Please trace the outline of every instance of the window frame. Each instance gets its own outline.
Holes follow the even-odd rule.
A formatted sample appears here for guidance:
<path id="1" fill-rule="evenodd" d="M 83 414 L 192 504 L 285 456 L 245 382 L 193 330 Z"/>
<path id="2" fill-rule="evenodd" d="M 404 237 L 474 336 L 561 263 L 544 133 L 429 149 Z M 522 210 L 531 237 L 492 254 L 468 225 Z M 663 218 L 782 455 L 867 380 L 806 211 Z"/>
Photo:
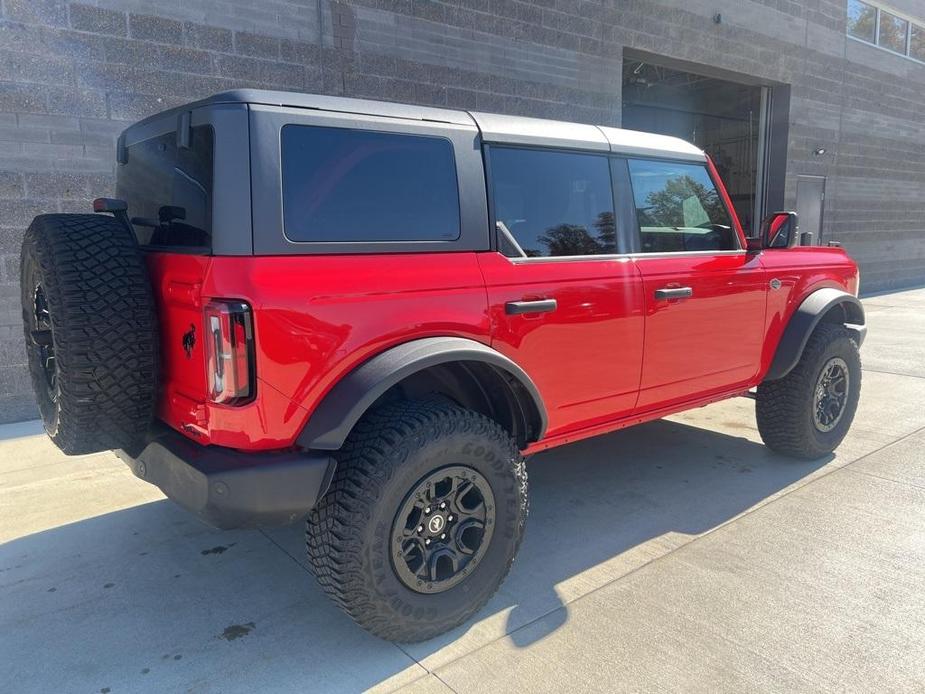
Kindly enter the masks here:
<path id="1" fill-rule="evenodd" d="M 516 257 L 504 256 L 512 262 L 538 262 L 549 261 L 558 262 L 574 260 L 587 260 L 625 257 L 632 254 L 631 233 L 627 226 L 623 208 L 619 204 L 620 197 L 617 178 L 621 176 L 614 168 L 616 157 L 606 150 L 588 149 L 502 142 L 483 143 L 482 150 L 486 183 L 490 240 L 490 250 L 501 253 L 498 240 L 496 208 L 495 204 L 494 183 L 491 167 L 491 149 L 514 149 L 556 153 L 579 154 L 603 158 L 607 162 L 610 181 L 611 202 L 615 220 L 617 252 L 605 254 L 556 256 Z"/>
<path id="2" fill-rule="evenodd" d="M 216 103 L 185 110 L 177 109 L 151 116 L 130 126 L 118 137 L 116 177 L 122 164 L 121 157 L 127 157 L 129 148 L 135 144 L 155 137 L 177 132 L 179 128 L 209 125 L 213 131 L 213 182 L 211 220 L 211 247 L 167 246 L 144 246 L 143 251 L 162 252 L 168 248 L 171 252 L 201 255 L 247 256 L 253 254 L 251 222 L 250 157 L 248 145 L 247 105 L 235 103 Z"/>
<path id="3" fill-rule="evenodd" d="M 451 242 L 459 240 L 461 233 L 461 215 L 459 196 L 459 183 L 455 164 L 456 156 L 452 141 L 448 138 L 441 135 L 398 133 L 371 130 L 363 128 L 346 128 L 324 127 L 290 123 L 282 126 L 280 131 L 281 147 L 281 189 L 283 209 L 283 232 L 287 240 L 298 243 L 360 243 L 425 242 L 430 241 Z M 285 171 L 282 167 L 284 156 L 282 147 L 283 139 L 288 128 L 308 128 L 320 131 L 336 131 L 342 134 L 353 133 L 372 133 L 400 138 L 415 138 L 436 142 L 449 147 L 449 153 L 452 164 L 452 170 L 446 174 L 452 177 L 452 188 L 455 192 L 456 207 L 455 212 L 455 223 L 456 237 L 443 239 L 354 239 L 350 241 L 324 240 L 317 239 L 311 240 L 301 240 L 290 236 L 289 232 L 296 229 L 287 230 L 286 211 L 286 190 Z M 441 154 L 446 154 L 446 149 Z"/>
<path id="4" fill-rule="evenodd" d="M 734 254 L 744 253 L 747 249 L 743 247 L 741 237 L 736 226 L 736 217 L 728 204 L 724 186 L 715 174 L 713 169 L 706 160 L 701 164 L 696 162 L 669 157 L 633 156 L 623 156 L 622 159 L 626 162 L 627 170 L 627 183 L 629 187 L 628 205 L 630 205 L 633 218 L 634 232 L 635 257 L 667 257 L 696 254 L 701 255 Z M 631 159 L 636 160 L 662 162 L 672 164 L 682 164 L 696 166 L 702 166 L 715 189 L 720 202 L 730 221 L 731 231 L 736 247 L 732 249 L 689 251 L 669 251 L 643 252 L 641 246 L 641 228 L 639 223 L 632 181 L 628 168 L 628 163 Z"/>
<path id="5" fill-rule="evenodd" d="M 914 56 L 911 49 L 913 28 L 917 28 L 925 32 L 925 18 L 918 19 L 889 7 L 865 0 L 859 0 L 874 9 L 875 13 L 874 32 L 874 37 L 873 41 L 853 35 L 848 31 L 847 22 L 849 0 L 845 0 L 846 24 L 845 34 L 847 39 L 857 42 L 863 45 L 875 47 L 892 55 L 902 57 L 919 64 L 925 64 L 925 60 Z M 880 40 L 881 15 L 884 12 L 906 22 L 905 44 L 902 52 L 897 51 L 890 47 L 883 45 Z"/>
<path id="6" fill-rule="evenodd" d="M 489 246 L 486 189 L 481 157 L 481 145 L 477 127 L 458 124 L 385 116 L 252 104 L 249 105 L 253 234 L 253 251 L 255 255 L 367 254 L 421 252 L 451 252 L 487 250 Z M 281 156 L 282 128 L 287 125 L 302 125 L 421 136 L 440 137 L 450 142 L 455 162 L 460 222 L 460 236 L 456 240 L 403 241 L 293 241 L 285 235 L 284 225 Z"/>
<path id="7" fill-rule="evenodd" d="M 213 215 L 214 202 L 215 152 L 216 134 L 214 126 L 210 123 L 202 123 L 189 126 L 191 138 L 193 129 L 202 128 L 208 132 L 210 140 L 211 156 L 210 164 L 212 181 L 211 189 L 207 191 L 208 203 L 205 207 L 207 219 L 207 229 L 199 229 L 209 237 L 209 244 L 198 246 L 192 245 L 160 244 L 151 242 L 145 243 L 138 242 L 141 249 L 151 251 L 170 251 L 183 252 L 191 254 L 211 254 L 214 224 Z M 129 166 L 132 160 L 132 149 L 166 137 L 174 140 L 174 151 L 178 159 L 181 148 L 177 145 L 179 125 L 178 127 L 144 139 L 137 140 L 125 145 L 126 157 L 126 162 L 119 166 Z M 138 235 L 137 225 L 129 221 L 137 241 Z M 136 210 L 130 210 L 130 220 L 139 217 Z M 117 194 L 125 196 L 126 202 L 130 202 L 122 190 L 117 190 Z M 180 173 L 189 178 L 190 176 L 181 170 Z M 117 180 L 117 186 L 122 185 L 121 181 Z M 172 168 L 177 169 L 175 161 Z M 175 200 L 171 200 L 169 204 L 174 204 Z M 157 219 L 152 216 L 152 220 Z"/>
<path id="8" fill-rule="evenodd" d="M 876 45 L 881 48 L 894 54 L 909 57 L 911 30 L 913 23 L 909 18 L 899 15 L 887 9 L 875 6 L 877 14 L 876 29 L 877 34 L 876 39 Z M 904 46 L 901 52 L 889 46 L 885 45 L 881 42 L 882 16 L 885 13 L 898 20 L 906 23 L 906 29 L 904 39 Z"/>
<path id="9" fill-rule="evenodd" d="M 913 39 L 912 35 L 915 29 L 918 29 L 921 34 L 925 35 L 925 20 L 921 23 L 910 20 L 909 34 L 908 49 L 908 53 L 907 57 L 912 60 L 920 63 L 925 64 L 925 51 L 923 51 L 923 58 L 916 57 L 912 52 L 912 47 Z"/>
<path id="10" fill-rule="evenodd" d="M 851 38 L 872 45 L 878 45 L 879 29 L 879 12 L 880 8 L 876 5 L 866 0 L 858 0 L 858 1 L 874 10 L 873 42 L 862 37 L 856 36 L 850 33 L 848 26 L 848 11 L 851 0 L 845 0 L 846 35 Z"/>
<path id="11" fill-rule="evenodd" d="M 735 223 L 735 217 L 727 201 L 724 188 L 706 158 L 702 162 L 670 156 L 633 155 L 589 149 L 493 142 L 483 144 L 483 166 L 485 171 L 490 239 L 490 250 L 500 253 L 496 223 L 494 191 L 490 152 L 492 148 L 516 149 L 528 149 L 602 156 L 609 159 L 618 251 L 610 254 L 527 257 L 504 257 L 512 263 L 575 262 L 626 258 L 639 259 L 665 257 L 740 255 L 747 253 Z M 732 231 L 737 248 L 724 250 L 671 251 L 647 252 L 641 251 L 641 234 L 628 165 L 629 159 L 692 165 L 704 167 L 719 196 L 720 202 L 732 222 Z"/>

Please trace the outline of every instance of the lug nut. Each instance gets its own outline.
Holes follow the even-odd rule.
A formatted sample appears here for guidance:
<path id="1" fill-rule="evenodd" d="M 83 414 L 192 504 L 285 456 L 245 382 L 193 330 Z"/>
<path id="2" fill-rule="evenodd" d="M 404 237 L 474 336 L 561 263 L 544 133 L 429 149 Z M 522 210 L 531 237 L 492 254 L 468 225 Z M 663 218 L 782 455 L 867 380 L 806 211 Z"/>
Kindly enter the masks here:
<path id="1" fill-rule="evenodd" d="M 426 540 L 425 538 L 425 545 L 430 545 L 431 543 L 431 539 L 427 538 Z"/>
<path id="2" fill-rule="evenodd" d="M 417 527 L 417 532 L 420 533 L 424 531 L 424 526 L 422 525 Z"/>
<path id="3" fill-rule="evenodd" d="M 440 509 L 445 509 L 446 507 L 446 503 L 444 502 L 443 501 L 440 505 Z"/>
<path id="4" fill-rule="evenodd" d="M 443 540 L 446 538 L 446 534 L 444 533 L 440 535 L 440 539 Z"/>
<path id="5" fill-rule="evenodd" d="M 448 515 L 447 520 L 449 522 L 454 520 L 454 517 L 452 515 Z"/>
<path id="6" fill-rule="evenodd" d="M 429 514 L 431 513 L 431 509 L 430 507 L 426 507 L 425 510 L 425 514 Z"/>

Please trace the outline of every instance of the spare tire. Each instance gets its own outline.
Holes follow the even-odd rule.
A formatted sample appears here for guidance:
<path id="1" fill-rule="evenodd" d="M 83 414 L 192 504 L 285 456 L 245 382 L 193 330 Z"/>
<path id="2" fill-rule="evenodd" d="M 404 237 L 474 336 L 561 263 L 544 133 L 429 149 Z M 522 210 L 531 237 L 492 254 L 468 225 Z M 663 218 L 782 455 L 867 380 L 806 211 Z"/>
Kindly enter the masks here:
<path id="1" fill-rule="evenodd" d="M 156 396 L 158 339 L 154 300 L 144 257 L 130 229 L 112 217 L 99 214 L 49 214 L 36 217 L 24 236 L 21 258 L 21 292 L 27 356 L 32 383 L 46 432 L 65 454 L 75 455 L 119 448 L 131 448 L 141 440 L 153 418 Z"/>

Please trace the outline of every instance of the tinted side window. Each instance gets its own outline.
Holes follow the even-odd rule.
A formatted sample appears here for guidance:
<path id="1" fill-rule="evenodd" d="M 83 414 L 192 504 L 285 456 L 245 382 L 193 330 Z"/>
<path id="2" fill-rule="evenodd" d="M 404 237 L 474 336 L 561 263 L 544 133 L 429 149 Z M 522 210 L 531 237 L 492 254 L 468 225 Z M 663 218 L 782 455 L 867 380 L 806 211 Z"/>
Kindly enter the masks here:
<path id="1" fill-rule="evenodd" d="M 531 257 L 589 255 L 616 253 L 616 235 L 609 161 L 607 156 L 546 150 L 490 147 L 490 159 L 495 215 L 502 253 L 513 257 L 526 255 Z"/>
<path id="2" fill-rule="evenodd" d="M 738 241 L 730 217 L 714 184 L 704 165 L 648 160 L 628 160 L 628 164 L 640 231 L 641 252 L 669 252 L 723 250 L 734 250 L 738 248 Z"/>
<path id="3" fill-rule="evenodd" d="M 281 156 L 284 230 L 288 240 L 302 242 L 451 241 L 460 237 L 459 200 L 453 144 L 443 138 L 347 129 L 285 125 L 281 135 Z"/>
<path id="4" fill-rule="evenodd" d="M 161 245 L 207 247 L 211 245 L 214 136 L 212 126 L 205 125 L 192 127 L 189 148 L 177 148 L 177 133 L 172 132 L 137 143 L 127 148 L 127 162 L 117 168 L 117 198 L 125 199 L 139 243 L 143 245 Z M 172 206 L 181 210 L 168 210 Z"/>

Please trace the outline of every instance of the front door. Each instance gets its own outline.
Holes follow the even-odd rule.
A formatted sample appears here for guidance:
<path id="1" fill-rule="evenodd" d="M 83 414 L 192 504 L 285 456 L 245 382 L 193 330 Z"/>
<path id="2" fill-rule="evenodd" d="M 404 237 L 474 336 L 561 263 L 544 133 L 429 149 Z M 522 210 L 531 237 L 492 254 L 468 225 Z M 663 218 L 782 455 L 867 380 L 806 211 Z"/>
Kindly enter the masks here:
<path id="1" fill-rule="evenodd" d="M 609 156 L 601 154 L 544 149 L 491 146 L 488 153 L 493 210 L 499 241 L 497 251 L 478 255 L 486 282 L 492 325 L 492 346 L 518 363 L 536 383 L 546 402 L 549 418 L 547 438 L 602 423 L 632 412 L 636 401 L 642 361 L 643 311 L 642 283 L 635 264 L 630 257 L 616 255 L 621 249 L 615 220 Z"/>
<path id="2" fill-rule="evenodd" d="M 639 227 L 636 262 L 643 279 L 646 312 L 644 357 L 638 408 L 642 411 L 669 407 L 748 384 L 759 372 L 767 295 L 766 275 L 759 258 L 740 248 L 741 241 L 725 203 L 704 164 L 658 160 L 627 160 Z"/>

